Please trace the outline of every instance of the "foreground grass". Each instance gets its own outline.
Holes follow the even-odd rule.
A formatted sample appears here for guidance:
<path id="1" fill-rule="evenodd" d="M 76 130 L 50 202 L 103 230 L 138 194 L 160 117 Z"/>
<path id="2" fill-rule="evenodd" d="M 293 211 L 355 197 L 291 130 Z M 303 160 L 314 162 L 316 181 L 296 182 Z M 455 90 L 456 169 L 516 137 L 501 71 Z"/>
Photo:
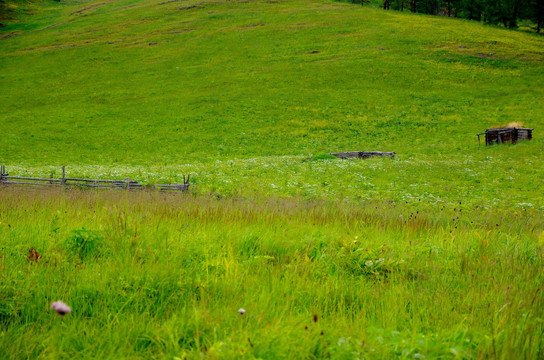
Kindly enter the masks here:
<path id="1" fill-rule="evenodd" d="M 0 358 L 67 358 L 197 358 L 203 355 L 213 358 L 417 358 L 541 358 L 543 354 L 543 272 L 544 222 L 538 211 L 529 209 L 521 211 L 490 211 L 463 204 L 431 210 L 417 204 L 371 201 L 358 202 L 268 198 L 252 199 L 145 193 L 72 191 L 31 192 L 8 188 L 0 193 L 1 284 L 0 292 Z M 60 299 L 72 306 L 74 312 L 62 319 L 49 308 L 51 302 Z M 96 235 L 86 248 L 75 246 L 73 229 Z M 36 261 L 29 257 L 30 246 L 42 256 Z M 237 313 L 240 307 L 247 311 L 243 317 Z"/>

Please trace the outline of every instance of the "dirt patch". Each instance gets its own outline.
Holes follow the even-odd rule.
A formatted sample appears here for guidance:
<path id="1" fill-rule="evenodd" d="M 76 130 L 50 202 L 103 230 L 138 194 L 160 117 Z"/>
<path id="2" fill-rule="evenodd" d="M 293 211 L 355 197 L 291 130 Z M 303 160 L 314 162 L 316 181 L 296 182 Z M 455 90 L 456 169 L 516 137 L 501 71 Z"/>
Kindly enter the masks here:
<path id="1" fill-rule="evenodd" d="M 13 32 L 8 34 L 7 34 L 1 37 L 0 38 L 1 39 L 7 39 L 13 37 L 19 36 L 21 34 L 17 32 Z"/>
<path id="2" fill-rule="evenodd" d="M 334 62 L 339 61 L 345 60 L 345 57 L 341 56 L 342 57 L 334 57 L 322 59 L 316 59 L 315 62 L 322 63 Z"/>
<path id="3" fill-rule="evenodd" d="M 171 3 L 173 3 L 181 1 L 187 1 L 185 0 L 167 0 L 169 1 L 165 1 L 158 4 L 159 5 L 165 5 Z"/>
<path id="4" fill-rule="evenodd" d="M 39 47 L 35 47 L 18 50 L 13 53 L 17 53 L 35 51 L 44 51 L 51 50 L 68 49 L 72 48 L 81 47 L 85 45 L 83 44 L 70 44 L 66 45 L 56 45 Z M 85 44 L 91 43 L 90 42 L 90 41 L 86 41 Z"/>
<path id="5" fill-rule="evenodd" d="M 265 24 L 261 24 L 263 23 L 259 24 L 252 24 L 244 26 L 244 28 L 249 28 L 258 27 L 265 26 Z"/>
<path id="6" fill-rule="evenodd" d="M 102 6 L 108 4 L 106 3 L 98 3 L 100 4 L 95 4 L 84 8 L 70 13 L 70 15 L 81 15 L 90 10 L 96 9 Z"/>
<path id="7" fill-rule="evenodd" d="M 168 32 L 171 34 L 177 34 L 189 32 L 196 30 L 191 28 L 185 28 L 187 29 L 175 30 Z"/>
<path id="8" fill-rule="evenodd" d="M 115 10 L 112 10 L 117 12 L 119 11 L 123 11 L 124 10 L 133 8 L 138 6 L 138 4 L 134 4 L 126 6 L 125 6 Z"/>
<path id="9" fill-rule="evenodd" d="M 183 7 L 178 8 L 177 10 L 182 10 L 180 11 L 187 10 L 197 8 L 203 8 L 204 6 L 204 4 L 203 3 L 199 3 L 197 4 L 191 5 Z"/>
<path id="10" fill-rule="evenodd" d="M 493 58 L 494 53 L 490 53 L 488 54 L 474 54 L 473 56 L 481 58 L 492 58 L 493 60 L 494 56 Z"/>
<path id="11" fill-rule="evenodd" d="M 457 44 L 453 43 L 440 45 L 430 49 L 434 50 L 440 53 L 445 51 L 452 54 L 456 54 L 474 59 L 475 58 L 494 60 L 501 60 L 505 61 L 514 60 L 520 60 L 525 62 L 536 61 L 542 61 L 544 53 L 537 50 L 533 51 L 521 51 L 521 49 L 512 44 L 505 44 L 495 41 L 470 44 Z"/>
<path id="12" fill-rule="evenodd" d="M 43 29 L 43 30 L 53 28 L 61 25 L 64 23 L 57 23 L 50 25 L 44 28 Z"/>

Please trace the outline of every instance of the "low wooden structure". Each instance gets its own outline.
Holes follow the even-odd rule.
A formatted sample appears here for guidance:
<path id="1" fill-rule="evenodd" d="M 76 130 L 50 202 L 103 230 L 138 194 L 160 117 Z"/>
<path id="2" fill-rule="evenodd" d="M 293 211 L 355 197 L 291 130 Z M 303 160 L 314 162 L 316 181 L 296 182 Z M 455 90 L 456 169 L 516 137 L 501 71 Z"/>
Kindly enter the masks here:
<path id="1" fill-rule="evenodd" d="M 189 188 L 189 176 L 183 178 L 183 184 L 160 184 L 146 185 L 130 179 L 117 180 L 99 179 L 92 179 L 74 178 L 66 177 L 65 166 L 62 167 L 62 178 L 53 178 L 53 173 L 49 178 L 10 176 L 6 171 L 5 166 L 0 166 L 0 186 L 14 185 L 40 187 L 67 187 L 82 188 L 105 189 L 140 190 L 141 189 L 154 189 L 162 191 L 187 191 Z"/>
<path id="2" fill-rule="evenodd" d="M 488 129 L 483 133 L 477 133 L 479 145 L 480 143 L 480 136 L 485 134 L 485 139 L 486 145 L 498 144 L 505 143 L 509 143 L 514 144 L 521 140 L 532 140 L 532 133 L 533 129 L 528 128 L 508 127 L 500 128 Z"/>
<path id="3" fill-rule="evenodd" d="M 355 158 L 360 158 L 364 159 L 377 156 L 381 157 L 386 156 L 394 157 L 395 153 L 396 152 L 391 152 L 369 151 L 352 151 L 350 152 L 330 153 L 332 154 L 329 154 L 342 159 Z"/>

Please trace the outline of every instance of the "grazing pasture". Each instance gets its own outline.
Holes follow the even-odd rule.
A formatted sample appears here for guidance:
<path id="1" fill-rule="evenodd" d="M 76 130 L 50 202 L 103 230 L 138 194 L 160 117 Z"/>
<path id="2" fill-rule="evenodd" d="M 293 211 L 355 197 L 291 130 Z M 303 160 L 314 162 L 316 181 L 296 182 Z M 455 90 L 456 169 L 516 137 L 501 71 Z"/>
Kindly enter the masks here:
<path id="1" fill-rule="evenodd" d="M 61 178 L 61 165 L 67 165 L 67 178 L 131 179 L 146 185 L 180 183 L 190 174 L 190 192 L 169 195 L 152 191 L 107 191 L 67 189 L 34 190 L 0 186 L 0 359 L 194 359 L 198 358 L 469 359 L 544 358 L 544 173 L 544 87 L 544 37 L 460 20 L 385 11 L 373 7 L 318 0 L 268 1 L 88 1 L 6 1 L 14 18 L 0 27 L 0 161 L 12 176 Z M 478 146 L 477 133 L 514 122 L 533 129 L 533 140 L 505 146 Z M 395 158 L 340 160 L 326 155 L 344 151 L 395 151 Z"/>

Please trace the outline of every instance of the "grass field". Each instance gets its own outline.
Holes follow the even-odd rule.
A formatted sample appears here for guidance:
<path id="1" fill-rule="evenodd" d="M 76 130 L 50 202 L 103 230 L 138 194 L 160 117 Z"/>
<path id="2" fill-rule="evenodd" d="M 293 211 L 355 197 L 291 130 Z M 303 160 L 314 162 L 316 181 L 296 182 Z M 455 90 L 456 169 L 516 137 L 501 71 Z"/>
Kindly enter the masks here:
<path id="1" fill-rule="evenodd" d="M 12 19 L 0 31 L 0 161 L 12 175 L 60 176 L 60 165 L 67 165 L 68 176 L 133 179 L 148 183 L 179 182 L 184 175 L 191 174 L 191 191 L 185 195 L 144 192 L 42 191 L 0 187 L 0 359 L 182 359 L 186 358 L 483 359 L 544 358 L 544 258 L 544 138 L 544 36 L 490 27 L 467 21 L 392 12 L 342 2 L 313 1 L 90 1 L 10 2 Z M 475 134 L 512 121 L 534 128 L 534 140 L 511 146 L 479 146 Z M 349 150 L 396 151 L 395 159 L 325 160 L 320 154 Z M 60 299 L 74 310 L 61 319 L 49 306 Z"/>
<path id="2" fill-rule="evenodd" d="M 393 358 L 541 358 L 544 352 L 542 338 L 543 277 L 544 221 L 539 211 L 500 212 L 475 209 L 465 204 L 428 211 L 426 207 L 378 202 L 306 201 L 299 199 L 225 199 L 145 193 L 70 191 L 66 192 L 30 192 L 16 188 L 2 191 L 0 234 L 3 238 L 0 354 L 2 358 L 199 358 L 346 358 L 388 359 Z M 60 298 L 75 310 L 62 319 L 47 307 Z M 31 245 L 42 256 L 38 261 L 28 255 Z M 247 310 L 241 317 L 238 308 Z"/>

